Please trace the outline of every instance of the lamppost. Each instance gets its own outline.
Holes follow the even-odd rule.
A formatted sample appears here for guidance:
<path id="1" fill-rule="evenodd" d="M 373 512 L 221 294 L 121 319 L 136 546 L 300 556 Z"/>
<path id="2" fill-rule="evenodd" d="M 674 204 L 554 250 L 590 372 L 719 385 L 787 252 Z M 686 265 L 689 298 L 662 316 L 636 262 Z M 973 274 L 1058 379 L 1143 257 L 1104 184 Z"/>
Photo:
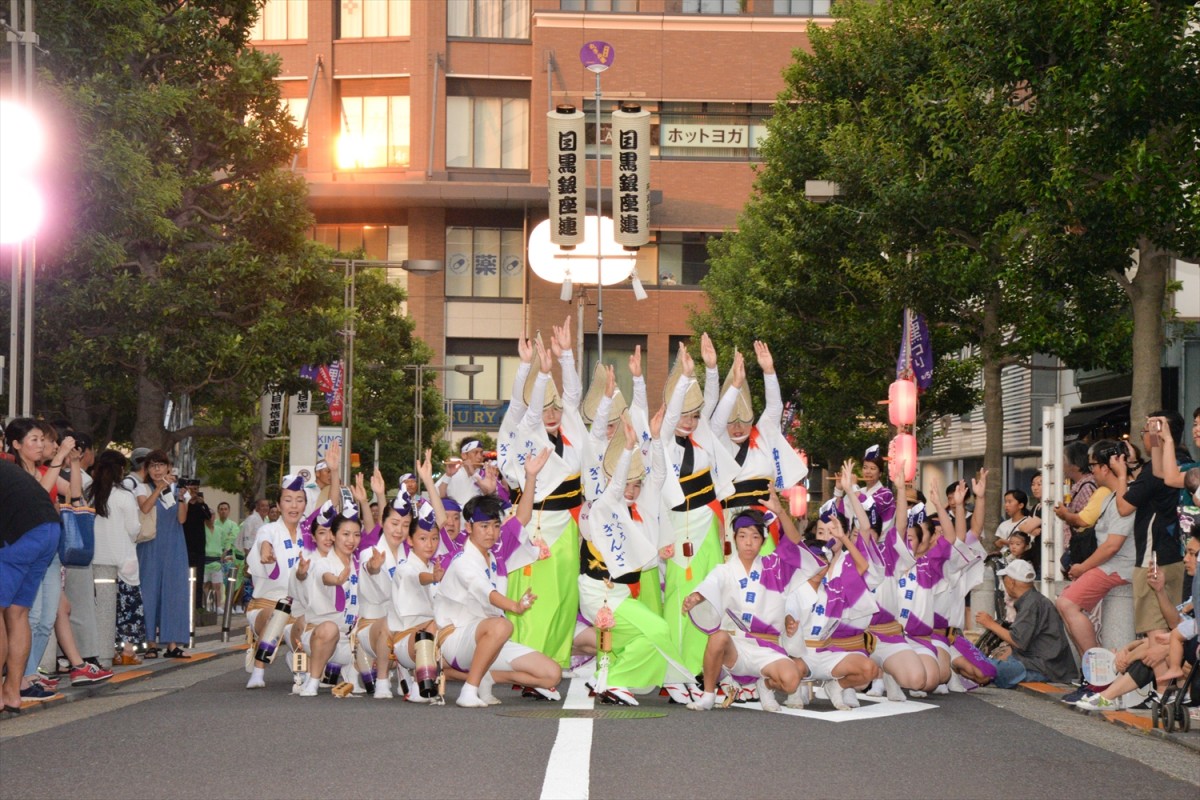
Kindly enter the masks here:
<path id="1" fill-rule="evenodd" d="M 444 266 L 442 260 L 426 259 L 414 259 L 399 261 L 355 259 L 332 259 L 331 264 L 343 266 L 345 272 L 344 295 L 344 306 L 346 314 L 346 327 L 343 331 L 344 342 L 343 355 L 343 409 L 341 429 L 343 457 L 341 467 L 343 485 L 348 485 L 352 458 L 351 442 L 353 418 L 353 396 L 354 354 L 356 330 L 356 274 L 359 267 L 399 268 L 414 275 L 429 276 L 440 272 Z"/>
<path id="2" fill-rule="evenodd" d="M 413 364 L 402 367 L 406 370 L 413 370 L 415 375 L 414 388 L 414 464 L 420 463 L 423 426 L 423 375 L 426 371 L 455 372 L 463 375 L 472 376 L 479 374 L 484 370 L 484 366 L 480 364 L 446 365 Z"/>

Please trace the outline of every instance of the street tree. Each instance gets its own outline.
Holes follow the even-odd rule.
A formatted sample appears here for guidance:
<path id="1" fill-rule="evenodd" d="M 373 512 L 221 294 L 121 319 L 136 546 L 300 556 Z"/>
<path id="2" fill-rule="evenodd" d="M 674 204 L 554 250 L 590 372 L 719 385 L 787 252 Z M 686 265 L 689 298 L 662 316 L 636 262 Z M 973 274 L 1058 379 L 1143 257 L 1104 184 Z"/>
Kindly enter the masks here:
<path id="1" fill-rule="evenodd" d="M 339 275 L 307 236 L 312 223 L 303 179 L 285 169 L 301 135 L 279 102 L 277 59 L 247 47 L 249 31 L 261 4 L 252 0 L 94 0 L 84 8 L 70 4 L 40 4 L 38 29 L 49 54 L 42 59 L 44 92 L 58 105 L 61 159 L 67 174 L 66 246 L 44 269 L 55 278 L 42 284 L 38 330 L 40 404 L 65 406 L 75 424 L 113 433 L 132 431 L 132 443 L 161 448 L 191 435 L 232 435 L 265 386 L 296 375 L 301 364 L 326 362 L 337 352 L 340 311 Z M 187 395 L 205 423 L 171 431 L 164 428 L 164 402 Z"/>
<path id="2" fill-rule="evenodd" d="M 1042 173 L 1055 154 L 1053 138 L 1040 129 L 1039 107 L 1029 102 L 1023 87 L 980 65 L 1008 45 L 1009 31 L 983 26 L 960 8 L 979 5 L 911 1 L 845 5 L 846 17 L 830 28 L 810 30 L 812 53 L 800 53 L 785 75 L 787 86 L 771 119 L 757 191 L 729 244 L 717 246 L 710 290 L 759 258 L 783 266 L 766 278 L 771 286 L 803 285 L 801 303 L 818 312 L 796 328 L 792 349 L 814 351 L 828 372 L 851 372 L 850 361 L 875 359 L 876 381 L 855 382 L 830 406 L 832 429 L 860 428 L 868 392 L 879 398 L 888 364 L 872 345 L 886 319 L 897 325 L 881 333 L 896 348 L 900 305 L 922 312 L 953 351 L 965 345 L 969 355 L 945 376 L 960 387 L 970 365 L 981 369 L 987 437 L 983 462 L 997 475 L 1002 462 L 1004 413 L 1000 375 L 1006 365 L 1029 365 L 1033 353 L 1049 353 L 1076 367 L 1119 364 L 1128 329 L 1120 320 L 1121 292 L 1112 272 L 1121 264 L 1119 249 L 1082 248 L 1060 205 L 1033 202 L 1026 184 Z M 806 180 L 832 181 L 840 190 L 823 205 L 802 198 Z M 771 243 L 771 252 L 753 248 L 738 255 L 738 240 L 746 230 Z M 801 396 L 802 406 L 823 389 L 809 372 Z M 1001 482 L 992 480 L 986 509 L 995 514 Z M 832 336 L 843 352 L 833 363 L 825 340 Z M 938 386 L 950 362 L 943 356 L 934 375 Z"/>

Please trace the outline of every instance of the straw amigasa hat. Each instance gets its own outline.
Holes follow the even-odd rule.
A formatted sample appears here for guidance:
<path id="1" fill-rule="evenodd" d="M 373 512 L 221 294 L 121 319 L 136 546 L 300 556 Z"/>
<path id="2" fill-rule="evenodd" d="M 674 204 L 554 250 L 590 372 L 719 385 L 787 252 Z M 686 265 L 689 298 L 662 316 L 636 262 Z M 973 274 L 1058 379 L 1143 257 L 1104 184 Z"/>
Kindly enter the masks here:
<path id="1" fill-rule="evenodd" d="M 681 413 L 686 414 L 700 410 L 703 406 L 704 400 L 703 393 L 697 382 L 692 382 L 684 397 Z M 682 366 L 677 358 L 667 380 L 664 393 L 665 402 L 669 403 L 679 380 L 683 378 Z"/>
<path id="2" fill-rule="evenodd" d="M 551 372 L 546 388 L 543 409 L 553 406 L 561 410 L 564 406 L 553 377 Z M 532 398 L 533 388 L 541 367 L 536 365 L 530 371 L 526 380 L 523 392 L 524 402 L 529 405 Z M 538 342 L 542 342 L 540 332 L 536 336 Z"/>
<path id="3" fill-rule="evenodd" d="M 594 421 L 599 405 L 605 394 L 607 387 L 607 369 L 603 364 L 598 362 L 595 368 L 590 386 L 581 405 L 581 415 L 585 423 L 590 426 Z M 607 423 L 612 424 L 617 421 L 628 406 L 619 388 L 615 392 L 609 407 Z"/>
<path id="4" fill-rule="evenodd" d="M 603 469 L 607 478 L 611 479 L 619 461 L 626 448 L 625 426 L 618 424 L 610 440 L 604 455 L 603 464 Z M 645 463 L 639 448 L 635 445 L 631 453 L 631 459 L 627 474 L 626 482 L 643 479 L 645 471 Z"/>
<path id="5" fill-rule="evenodd" d="M 735 423 L 753 424 L 755 419 L 748 383 L 743 382 L 728 422 Z M 726 377 L 721 390 L 722 398 L 733 383 L 733 373 L 731 369 Z"/>

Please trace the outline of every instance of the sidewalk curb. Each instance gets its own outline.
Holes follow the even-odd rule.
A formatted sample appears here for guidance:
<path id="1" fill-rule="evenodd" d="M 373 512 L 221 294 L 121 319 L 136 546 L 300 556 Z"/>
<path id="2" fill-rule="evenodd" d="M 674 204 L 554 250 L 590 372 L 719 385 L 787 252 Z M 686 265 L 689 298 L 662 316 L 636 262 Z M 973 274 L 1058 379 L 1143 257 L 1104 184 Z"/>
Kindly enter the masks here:
<path id="1" fill-rule="evenodd" d="M 1088 712 L 1061 703 L 1060 698 L 1068 693 L 1069 689 L 1052 684 L 1031 682 L 1019 684 L 1017 690 L 1027 695 L 1040 698 L 1089 717 L 1096 718 L 1138 734 L 1155 737 L 1194 751 L 1200 753 L 1200 733 L 1194 723 L 1191 733 L 1185 734 L 1176 732 L 1168 733 L 1160 728 L 1152 727 L 1150 717 L 1143 717 L 1126 711 Z"/>
<path id="2" fill-rule="evenodd" d="M 99 684 L 79 687 L 73 687 L 68 684 L 59 689 L 56 697 L 24 703 L 19 715 L 0 711 L 0 720 L 18 719 L 66 704 L 112 694 L 124 687 L 143 682 L 160 675 L 244 652 L 249 645 L 229 642 L 223 647 L 213 650 L 193 653 L 189 659 L 159 659 L 159 663 L 149 667 L 145 664 L 135 667 L 124 668 L 123 672 L 117 672 L 112 679 Z"/>

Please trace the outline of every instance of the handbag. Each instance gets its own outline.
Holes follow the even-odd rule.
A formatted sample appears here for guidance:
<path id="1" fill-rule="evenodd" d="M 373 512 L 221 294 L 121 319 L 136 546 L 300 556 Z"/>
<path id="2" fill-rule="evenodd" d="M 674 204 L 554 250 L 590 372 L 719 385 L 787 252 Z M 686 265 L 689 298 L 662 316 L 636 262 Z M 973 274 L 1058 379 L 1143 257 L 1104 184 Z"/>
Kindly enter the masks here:
<path id="1" fill-rule="evenodd" d="M 149 513 L 143 512 L 139 509 L 140 529 L 133 543 L 138 544 L 151 541 L 156 537 L 157 531 L 157 500 Z"/>
<path id="2" fill-rule="evenodd" d="M 1070 564 L 1081 564 L 1095 552 L 1098 546 L 1095 527 L 1093 526 L 1072 534 L 1068 549 Z"/>
<path id="3" fill-rule="evenodd" d="M 62 524 L 62 535 L 59 541 L 59 557 L 63 566 L 74 567 L 90 566 L 94 556 L 95 542 L 95 509 L 80 507 L 63 507 L 60 512 Z"/>

